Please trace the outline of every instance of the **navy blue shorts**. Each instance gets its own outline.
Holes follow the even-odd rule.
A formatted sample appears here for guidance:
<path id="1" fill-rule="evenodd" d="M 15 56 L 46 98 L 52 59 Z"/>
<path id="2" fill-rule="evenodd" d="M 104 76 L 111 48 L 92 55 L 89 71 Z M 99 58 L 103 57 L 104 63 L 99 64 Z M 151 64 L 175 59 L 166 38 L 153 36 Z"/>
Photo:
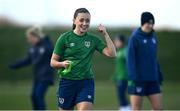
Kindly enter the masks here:
<path id="1" fill-rule="evenodd" d="M 94 81 L 93 79 L 77 80 L 61 79 L 59 84 L 58 95 L 57 93 L 58 99 L 58 104 L 59 108 L 66 110 L 72 110 L 77 103 L 84 102 L 89 102 L 94 103 Z"/>
<path id="2" fill-rule="evenodd" d="M 161 90 L 159 82 L 140 82 L 128 81 L 128 93 L 131 95 L 143 96 L 147 96 L 155 94 L 161 93 Z"/>

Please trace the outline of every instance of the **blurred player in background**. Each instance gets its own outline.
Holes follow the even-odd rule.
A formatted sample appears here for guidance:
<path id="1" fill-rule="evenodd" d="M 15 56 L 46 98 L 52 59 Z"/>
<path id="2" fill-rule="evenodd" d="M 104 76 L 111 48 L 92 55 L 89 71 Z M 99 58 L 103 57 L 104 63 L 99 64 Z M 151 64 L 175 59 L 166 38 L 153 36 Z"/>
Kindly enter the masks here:
<path id="1" fill-rule="evenodd" d="M 58 99 L 59 109 L 62 110 L 73 110 L 76 105 L 76 110 L 91 110 L 93 106 L 94 98 L 94 75 L 92 69 L 92 62 L 91 64 L 92 57 L 95 51 L 97 51 L 109 57 L 115 57 L 116 55 L 116 50 L 113 43 L 110 38 L 108 33 L 107 32 L 105 27 L 101 25 L 98 28 L 105 38 L 106 44 L 99 38 L 92 34 L 88 32 L 89 27 L 91 18 L 91 16 L 88 10 L 84 8 L 80 8 L 75 11 L 73 21 L 73 30 L 64 33 L 58 38 L 51 60 L 51 66 L 58 69 L 60 76 L 60 81 L 58 95 Z"/>
<path id="2" fill-rule="evenodd" d="M 130 95 L 131 105 L 133 110 L 140 110 L 142 106 L 143 98 L 143 96 L 147 96 L 151 103 L 153 110 L 161 110 L 164 108 L 162 107 L 161 92 L 160 85 L 162 81 L 162 76 L 157 58 L 157 45 L 158 43 L 156 34 L 153 28 L 155 23 L 155 20 L 153 15 L 149 12 L 143 12 L 141 16 L 141 27 L 134 31 L 131 36 L 129 41 L 128 48 L 127 65 L 128 63 L 128 79 L 130 80 L 128 83 L 128 92 Z"/>
<path id="3" fill-rule="evenodd" d="M 126 63 L 127 50 L 126 45 L 126 40 L 125 36 L 121 35 L 119 35 L 114 38 L 114 43 L 117 50 L 117 54 L 115 64 L 116 62 L 115 70 L 115 74 L 113 76 L 113 80 L 115 80 L 116 88 L 117 88 L 117 92 L 119 103 L 119 107 L 120 105 L 119 110 L 122 111 L 129 111 L 130 109 L 130 108 L 127 96 L 127 89 L 128 81 L 127 77 L 128 78 Z"/>
<path id="4" fill-rule="evenodd" d="M 50 60 L 52 53 L 53 49 L 53 45 L 49 37 L 48 36 L 43 34 L 40 27 L 32 27 L 27 30 L 26 35 L 27 41 L 30 45 L 30 47 L 26 56 L 27 57 L 25 57 L 10 65 L 11 70 L 12 69 L 16 69 L 30 65 L 33 65 L 33 85 L 31 98 L 32 100 L 33 109 L 36 110 L 45 110 L 46 108 L 45 99 L 45 95 L 49 86 L 53 84 L 54 80 L 54 72 L 53 68 L 50 67 Z"/>

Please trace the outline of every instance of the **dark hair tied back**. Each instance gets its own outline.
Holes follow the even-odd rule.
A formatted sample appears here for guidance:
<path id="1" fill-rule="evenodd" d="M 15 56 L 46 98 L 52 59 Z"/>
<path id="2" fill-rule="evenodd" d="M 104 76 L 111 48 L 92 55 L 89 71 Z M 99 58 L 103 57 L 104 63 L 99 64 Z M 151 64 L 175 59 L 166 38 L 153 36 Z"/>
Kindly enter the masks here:
<path id="1" fill-rule="evenodd" d="M 76 9 L 76 10 L 74 14 L 74 17 L 72 18 L 76 19 L 76 18 L 79 13 L 86 13 L 90 14 L 88 10 L 85 8 L 80 8 Z M 72 25 L 73 30 L 74 30 L 76 26 L 73 22 L 73 27 Z"/>

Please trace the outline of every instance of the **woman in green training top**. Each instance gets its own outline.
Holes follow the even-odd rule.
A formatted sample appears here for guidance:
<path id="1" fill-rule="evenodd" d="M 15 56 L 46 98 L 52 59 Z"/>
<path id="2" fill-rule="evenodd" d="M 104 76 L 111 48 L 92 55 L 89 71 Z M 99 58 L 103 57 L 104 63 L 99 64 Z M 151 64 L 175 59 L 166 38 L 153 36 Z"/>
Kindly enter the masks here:
<path id="1" fill-rule="evenodd" d="M 116 55 L 116 50 L 104 26 L 100 25 L 98 28 L 105 38 L 106 44 L 101 40 L 94 35 L 88 32 L 87 32 L 90 24 L 90 20 L 91 18 L 90 14 L 88 10 L 84 8 L 80 8 L 75 11 L 73 21 L 73 30 L 63 33 L 58 39 L 56 43 L 55 47 L 51 60 L 51 65 L 53 68 L 57 68 L 60 75 L 60 81 L 58 93 L 58 105 L 60 110 L 70 110 L 74 109 L 75 105 L 77 110 L 91 110 L 93 105 L 94 97 L 94 76 L 91 68 L 92 66 L 91 60 L 95 50 L 109 57 L 115 57 Z"/>
<path id="2" fill-rule="evenodd" d="M 130 110 L 130 108 L 128 100 L 126 96 L 127 89 L 127 85 L 128 81 L 127 79 L 128 73 L 127 75 L 126 60 L 126 54 L 127 56 L 126 47 L 126 41 L 124 36 L 123 35 L 119 35 L 115 37 L 114 42 L 115 46 L 117 50 L 117 55 L 115 63 L 116 63 L 115 69 L 115 73 L 113 77 L 113 78 L 115 81 L 116 86 L 117 90 L 117 93 L 119 102 L 119 106 L 120 106 L 119 110 L 124 111 Z"/>

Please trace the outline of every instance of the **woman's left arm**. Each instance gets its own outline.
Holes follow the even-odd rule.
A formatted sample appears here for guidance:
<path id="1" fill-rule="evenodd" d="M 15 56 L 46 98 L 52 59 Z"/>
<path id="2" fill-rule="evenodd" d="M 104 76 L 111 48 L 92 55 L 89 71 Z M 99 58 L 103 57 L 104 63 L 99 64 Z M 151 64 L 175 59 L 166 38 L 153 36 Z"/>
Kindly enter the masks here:
<path id="1" fill-rule="evenodd" d="M 105 27 L 100 24 L 98 27 L 99 31 L 104 35 L 107 46 L 107 48 L 106 46 L 103 50 L 103 54 L 109 57 L 116 57 L 116 49 L 108 33 L 107 32 Z"/>

